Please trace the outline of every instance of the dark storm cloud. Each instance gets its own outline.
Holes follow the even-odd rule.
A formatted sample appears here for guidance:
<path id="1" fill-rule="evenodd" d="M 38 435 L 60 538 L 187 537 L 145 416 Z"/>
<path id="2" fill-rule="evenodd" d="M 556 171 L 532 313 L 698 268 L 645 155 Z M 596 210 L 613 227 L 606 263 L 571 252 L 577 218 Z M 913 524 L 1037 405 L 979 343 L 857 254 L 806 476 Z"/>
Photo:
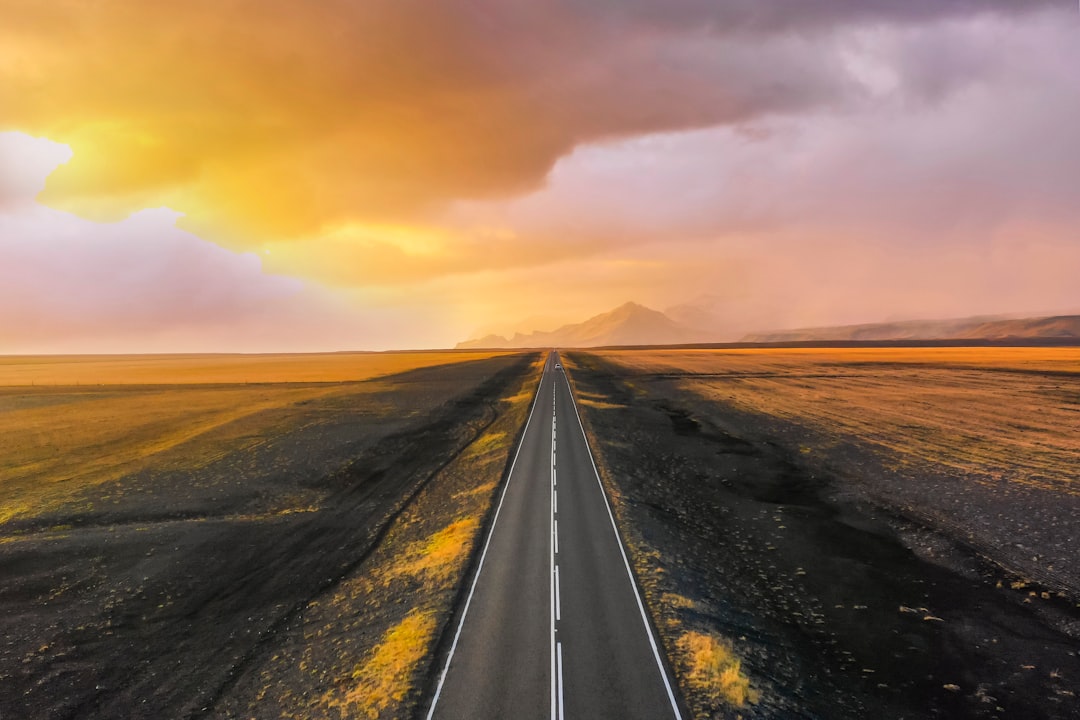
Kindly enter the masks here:
<path id="1" fill-rule="evenodd" d="M 767 33 L 834 28 L 848 24 L 873 22 L 896 23 L 930 22 L 944 18 L 970 16 L 980 13 L 1020 14 L 1063 5 L 1059 0 L 714 0 L 673 0 L 666 2 L 655 0 L 607 0 L 588 4 L 600 17 L 612 13 L 657 26 L 680 27 L 705 27 L 718 32 L 742 32 Z"/>

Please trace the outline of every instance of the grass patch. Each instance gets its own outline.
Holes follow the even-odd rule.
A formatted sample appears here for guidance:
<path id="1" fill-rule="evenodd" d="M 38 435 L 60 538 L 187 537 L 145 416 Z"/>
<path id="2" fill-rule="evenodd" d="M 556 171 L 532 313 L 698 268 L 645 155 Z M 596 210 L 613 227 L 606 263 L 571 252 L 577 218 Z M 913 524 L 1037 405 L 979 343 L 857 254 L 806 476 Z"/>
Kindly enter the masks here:
<path id="1" fill-rule="evenodd" d="M 160 388 L 118 391 L 96 389 L 62 394 L 63 402 L 44 407 L 30 406 L 0 413 L 0 465 L 4 500 L 0 508 L 0 522 L 31 512 L 40 512 L 65 500 L 72 492 L 118 478 L 150 465 L 160 470 L 197 468 L 231 450 L 253 447 L 273 431 L 278 412 L 290 412 L 303 418 L 300 405 L 326 397 L 338 388 L 280 386 L 274 387 L 234 386 L 226 388 Z M 231 432 L 237 421 L 253 419 L 254 426 Z M 12 399 L 9 394 L 0 393 L 0 399 Z"/>
<path id="2" fill-rule="evenodd" d="M 447 582 L 453 572 L 457 569 L 461 559 L 470 547 L 479 525 L 478 517 L 468 517 L 457 520 L 423 541 L 412 543 L 407 549 L 402 560 L 385 579 L 386 583 L 408 576 L 420 581 L 425 586 L 440 586 Z"/>
<path id="3" fill-rule="evenodd" d="M 696 603 L 692 600 L 684 596 L 672 593 L 664 593 L 661 598 L 663 605 L 676 609 L 695 609 Z"/>
<path id="4" fill-rule="evenodd" d="M 435 351 L 425 352 L 274 354 L 253 355 L 237 354 L 12 356 L 0 356 L 0 386 L 171 384 L 212 384 L 358 381 L 431 366 L 487 359 L 513 352 L 480 352 Z"/>
<path id="5" fill-rule="evenodd" d="M 434 352 L 256 356 L 228 355 L 0 357 L 0 523 L 55 510 L 83 491 L 149 469 L 156 471 L 195 471 L 232 453 L 251 452 L 271 439 L 323 422 L 328 417 L 359 411 L 366 415 L 402 413 L 382 398 L 392 395 L 392 385 L 371 378 L 437 365 L 449 365 L 491 357 L 492 353 Z M 471 452 L 495 450 L 503 437 L 485 437 Z"/>
<path id="6" fill-rule="evenodd" d="M 613 409 L 624 409 L 626 406 L 601 401 L 584 398 L 578 398 L 577 401 L 578 405 L 602 410 Z"/>
<path id="7" fill-rule="evenodd" d="M 682 634 L 677 641 L 676 646 L 686 667 L 685 680 L 694 690 L 709 698 L 722 700 L 736 707 L 741 707 L 758 702 L 760 694 L 751 687 L 749 679 L 742 671 L 740 659 L 734 655 L 729 644 L 714 636 L 693 631 L 689 631 Z"/>
<path id="8" fill-rule="evenodd" d="M 509 397 L 503 399 L 502 401 L 509 404 L 518 404 L 531 402 L 535 394 L 529 389 L 528 389 Z"/>
<path id="9" fill-rule="evenodd" d="M 489 432 L 481 437 L 468 448 L 467 453 L 471 457 L 485 454 L 497 450 L 503 450 L 508 444 L 508 434 L 505 432 Z"/>
<path id="10" fill-rule="evenodd" d="M 375 720 L 389 706 L 401 703 L 410 687 L 409 683 L 419 663 L 425 659 L 436 627 L 436 622 L 432 613 L 414 609 L 399 623 L 388 630 L 382 640 L 354 670 L 352 674 L 353 686 L 346 694 L 343 702 L 331 704 L 339 709 L 343 718 L 358 715 Z"/>
<path id="11" fill-rule="evenodd" d="M 1008 478 L 1009 482 L 1080 495 L 1073 470 L 1080 447 L 1080 436 L 1073 430 L 1080 407 L 1080 348 L 873 348 L 869 349 L 797 349 L 605 351 L 600 355 L 636 373 L 671 373 L 683 377 L 680 387 L 718 404 L 798 423 L 822 433 L 825 441 L 858 441 L 876 449 L 892 469 L 934 468 L 971 477 Z M 800 454 L 814 454 L 822 448 L 799 447 Z"/>

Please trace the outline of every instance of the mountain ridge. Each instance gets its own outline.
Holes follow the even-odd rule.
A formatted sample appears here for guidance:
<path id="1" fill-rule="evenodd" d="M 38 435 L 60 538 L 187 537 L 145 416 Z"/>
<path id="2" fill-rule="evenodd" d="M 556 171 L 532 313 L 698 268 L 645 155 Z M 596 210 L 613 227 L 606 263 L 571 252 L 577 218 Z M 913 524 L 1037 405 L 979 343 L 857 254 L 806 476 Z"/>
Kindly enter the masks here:
<path id="1" fill-rule="evenodd" d="M 536 331 L 526 334 L 516 333 L 510 338 L 498 335 L 489 335 L 482 338 L 464 341 L 456 345 L 456 349 L 550 347 L 591 347 L 624 345 L 675 344 L 704 341 L 705 335 L 699 331 L 681 325 L 662 313 L 632 301 L 623 304 L 610 311 L 593 316 L 582 322 L 566 324 L 552 331 Z"/>
<path id="2" fill-rule="evenodd" d="M 1080 342 L 1080 315 L 1053 315 L 1021 318 L 988 315 L 962 318 L 900 321 L 755 332 L 742 336 L 738 343 L 872 342 L 943 340 L 1076 339 Z M 716 343 L 717 332 L 679 322 L 668 314 L 631 301 L 581 322 L 566 324 L 554 330 L 515 334 L 509 338 L 494 334 L 458 343 L 456 349 L 494 349 L 548 347 L 595 347 L 669 345 L 704 343 Z M 690 306 L 677 306 L 679 318 L 695 318 Z"/>
<path id="3" fill-rule="evenodd" d="M 940 320 L 919 320 L 808 328 L 751 333 L 742 337 L 740 342 L 759 343 L 798 342 L 944 340 L 992 340 L 1050 338 L 1080 338 L 1080 315 L 1054 315 L 1022 318 L 1006 318 L 999 316 L 978 316 Z"/>

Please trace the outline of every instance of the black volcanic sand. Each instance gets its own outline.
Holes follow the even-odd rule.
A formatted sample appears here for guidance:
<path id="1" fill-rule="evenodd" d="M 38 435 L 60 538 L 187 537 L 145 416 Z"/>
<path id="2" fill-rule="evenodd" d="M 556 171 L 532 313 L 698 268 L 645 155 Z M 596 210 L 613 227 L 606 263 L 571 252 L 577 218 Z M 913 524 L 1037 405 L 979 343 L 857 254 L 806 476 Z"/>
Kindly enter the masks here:
<path id="1" fill-rule="evenodd" d="M 657 622 L 672 655 L 674 619 L 685 629 L 713 632 L 729 638 L 761 700 L 736 710 L 692 694 L 687 699 L 697 716 L 764 718 L 1080 718 L 1080 613 L 1076 598 L 996 586 L 1002 571 L 931 527 L 919 526 L 851 493 L 841 478 L 804 457 L 790 428 L 766 416 L 750 416 L 681 391 L 672 379 L 635 377 L 631 386 L 619 368 L 593 355 L 572 353 L 572 374 L 578 390 L 616 406 L 582 404 L 581 410 L 609 487 L 618 498 L 622 527 Z M 913 537 L 939 547 L 938 560 L 931 563 L 907 544 Z M 693 600 L 692 608 L 664 601 L 664 593 Z"/>
<path id="2" fill-rule="evenodd" d="M 234 451 L 194 473 L 144 472 L 87 491 L 71 509 L 0 527 L 0 718 L 181 718 L 223 715 L 239 678 L 274 649 L 311 603 L 331 593 L 344 577 L 357 574 L 391 522 L 420 490 L 498 417 L 500 396 L 520 385 L 536 357 L 518 355 L 423 369 L 356 384 L 355 406 L 344 395 L 311 407 L 303 422 L 258 446 Z M 86 499 L 96 500 L 88 513 Z"/>

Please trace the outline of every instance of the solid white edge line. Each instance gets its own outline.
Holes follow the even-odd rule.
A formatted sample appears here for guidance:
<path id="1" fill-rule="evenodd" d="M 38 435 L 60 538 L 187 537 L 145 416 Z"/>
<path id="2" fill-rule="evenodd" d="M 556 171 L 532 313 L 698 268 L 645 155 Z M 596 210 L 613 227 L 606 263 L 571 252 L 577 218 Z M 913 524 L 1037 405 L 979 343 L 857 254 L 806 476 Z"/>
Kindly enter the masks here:
<path id="1" fill-rule="evenodd" d="M 567 378 L 567 387 L 596 479 L 606 506 L 611 523 L 635 597 L 653 654 L 670 702 L 674 716 L 678 720 L 683 720 L 669 679 L 658 649 L 630 564 L 617 527 L 611 507 L 599 476 L 598 470 L 581 419 L 573 392 Z"/>
<path id="2" fill-rule="evenodd" d="M 458 626 L 427 715 L 427 720 L 432 720 L 453 657 L 462 632 L 463 626 L 473 597 L 500 512 L 513 476 L 514 470 L 530 424 L 538 402 L 539 394 L 548 371 L 548 362 L 546 362 L 535 394 L 528 418 L 516 451 L 493 518 L 462 613 Z"/>

